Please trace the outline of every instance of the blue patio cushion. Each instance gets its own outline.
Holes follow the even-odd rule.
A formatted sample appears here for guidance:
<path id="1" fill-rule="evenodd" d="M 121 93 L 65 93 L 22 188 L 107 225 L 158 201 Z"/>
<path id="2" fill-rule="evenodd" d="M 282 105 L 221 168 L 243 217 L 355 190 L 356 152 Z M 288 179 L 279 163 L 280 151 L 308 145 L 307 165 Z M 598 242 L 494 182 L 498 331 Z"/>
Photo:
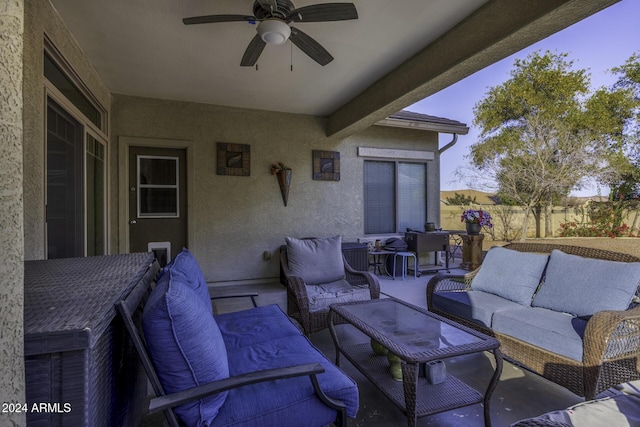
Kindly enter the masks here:
<path id="1" fill-rule="evenodd" d="M 288 265 L 292 275 L 302 278 L 306 284 L 312 285 L 331 282 L 345 278 L 345 274 L 341 246 L 341 235 L 328 238 L 298 239 L 286 237 Z"/>
<path id="2" fill-rule="evenodd" d="M 474 278 L 471 285 L 473 290 L 491 293 L 526 306 L 530 306 L 534 293 L 541 281 L 543 273 L 549 257 L 544 254 L 522 252 L 500 247 L 493 247 L 487 254 L 478 273 Z"/>
<path id="3" fill-rule="evenodd" d="M 465 319 L 487 327 L 491 327 L 494 313 L 498 311 L 523 307 L 519 304 L 486 292 L 472 290 L 465 292 L 438 292 L 433 294 L 433 305 L 442 310 Z"/>
<path id="4" fill-rule="evenodd" d="M 630 305 L 640 283 L 640 262 L 629 263 L 587 258 L 569 254 L 553 249 L 549 262 L 544 283 L 534 298 L 532 305 L 573 314 L 581 317 L 590 316 L 600 311 L 607 310 L 626 310 Z"/>
<path id="5" fill-rule="evenodd" d="M 350 284 L 347 280 L 342 279 L 336 281 L 315 285 L 306 285 L 307 296 L 309 303 L 309 312 L 317 312 L 327 310 L 331 304 L 338 303 L 367 300 L 370 299 L 370 289 L 363 287 L 356 287 Z"/>
<path id="6" fill-rule="evenodd" d="M 223 337 L 227 350 L 249 346 L 251 346 L 276 339 L 293 336 L 297 336 L 302 335 L 300 331 L 291 321 L 278 305 L 274 304 L 273 305 L 263 306 L 246 310 L 214 316 Z"/>
<path id="7" fill-rule="evenodd" d="M 322 403 L 315 394 L 309 376 L 260 383 L 231 390 L 224 405 L 211 426 L 324 426 L 332 423 L 336 417 L 336 412 Z M 255 370 L 278 368 L 307 363 L 320 363 L 325 368 L 325 372 L 317 376 L 320 387 L 331 398 L 340 400 L 346 404 L 348 416 L 355 417 L 359 404 L 357 384 L 316 349 L 306 337 L 299 335 L 276 339 L 238 349 L 229 349 L 229 367 L 231 375 L 238 375 Z"/>
<path id="8" fill-rule="evenodd" d="M 583 358 L 583 338 L 587 320 L 572 316 L 568 314 L 542 308 L 522 307 L 515 309 L 497 312 L 493 315 L 492 330 L 505 334 L 563 356 L 582 362 Z"/>
<path id="9" fill-rule="evenodd" d="M 158 280 L 170 270 L 174 273 L 174 278 L 179 278 L 184 283 L 192 287 L 200 298 L 205 301 L 209 312 L 213 314 L 210 296 L 207 283 L 203 273 L 196 259 L 193 255 L 187 248 L 183 248 L 173 259 L 171 262 L 162 269 L 157 279 Z"/>
<path id="10" fill-rule="evenodd" d="M 184 276 L 169 269 L 161 278 L 149 298 L 143 311 L 142 322 L 143 330 L 149 353 L 165 392 L 172 393 L 229 377 L 229 372 L 226 348 L 218 326 L 202 300 L 191 286 L 183 281 Z M 228 393 L 226 392 L 176 407 L 175 412 L 186 425 L 205 425 L 215 418 Z"/>

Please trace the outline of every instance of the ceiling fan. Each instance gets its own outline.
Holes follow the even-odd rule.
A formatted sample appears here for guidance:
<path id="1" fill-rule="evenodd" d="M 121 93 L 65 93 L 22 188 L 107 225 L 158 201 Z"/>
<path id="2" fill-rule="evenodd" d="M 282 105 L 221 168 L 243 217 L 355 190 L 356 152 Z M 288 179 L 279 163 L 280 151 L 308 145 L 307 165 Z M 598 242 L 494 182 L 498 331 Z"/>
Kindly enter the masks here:
<path id="1" fill-rule="evenodd" d="M 323 66 L 329 63 L 334 59 L 325 48 L 310 36 L 290 24 L 294 23 L 340 21 L 358 19 L 357 11 L 353 3 L 332 3 L 318 4 L 296 8 L 290 0 L 255 0 L 253 6 L 253 16 L 247 15 L 211 15 L 183 18 L 184 25 L 227 22 L 247 22 L 253 24 L 259 22 L 256 29 L 257 33 L 251 41 L 245 51 L 240 66 L 254 66 L 267 43 L 280 45 L 289 40 L 316 62 Z"/>

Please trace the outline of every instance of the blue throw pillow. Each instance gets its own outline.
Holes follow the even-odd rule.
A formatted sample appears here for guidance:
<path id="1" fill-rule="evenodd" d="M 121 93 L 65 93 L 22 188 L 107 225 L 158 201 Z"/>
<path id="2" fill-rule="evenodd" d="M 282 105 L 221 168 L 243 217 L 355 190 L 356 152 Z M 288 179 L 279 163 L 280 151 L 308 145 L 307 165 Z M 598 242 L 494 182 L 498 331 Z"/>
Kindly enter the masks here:
<path id="1" fill-rule="evenodd" d="M 183 275 L 174 273 L 173 269 L 169 269 L 161 278 L 149 298 L 143 311 L 142 322 L 144 334 L 150 356 L 165 392 L 172 393 L 229 377 L 229 371 L 226 347 L 217 324 L 191 286 L 183 281 Z M 186 425 L 208 425 L 217 415 L 227 396 L 226 392 L 176 407 L 175 412 Z"/>
<path id="2" fill-rule="evenodd" d="M 209 313 L 213 315 L 211 300 L 205 277 L 197 261 L 191 252 L 184 247 L 181 252 L 175 257 L 171 264 L 170 269 L 174 275 L 174 279 L 178 278 L 192 287 L 198 296 L 203 302 L 208 309 Z"/>
<path id="3" fill-rule="evenodd" d="M 286 237 L 288 266 L 292 275 L 302 278 L 307 285 L 313 285 L 327 283 L 337 281 L 345 278 L 345 274 L 341 244 L 341 236 L 326 238 L 302 239 L 302 240 Z"/>
<path id="4" fill-rule="evenodd" d="M 549 262 L 544 283 L 534 298 L 532 305 L 579 316 L 590 316 L 600 311 L 607 310 L 626 310 L 630 305 L 640 283 L 640 262 L 629 263 L 587 258 L 565 253 L 559 250 L 553 250 Z"/>
<path id="5" fill-rule="evenodd" d="M 474 278 L 470 287 L 475 291 L 481 291 L 496 295 L 525 306 L 530 306 L 533 295 L 541 281 L 543 272 L 549 257 L 543 254 L 522 252 L 500 247 L 493 247 L 487 254 L 478 273 Z"/>

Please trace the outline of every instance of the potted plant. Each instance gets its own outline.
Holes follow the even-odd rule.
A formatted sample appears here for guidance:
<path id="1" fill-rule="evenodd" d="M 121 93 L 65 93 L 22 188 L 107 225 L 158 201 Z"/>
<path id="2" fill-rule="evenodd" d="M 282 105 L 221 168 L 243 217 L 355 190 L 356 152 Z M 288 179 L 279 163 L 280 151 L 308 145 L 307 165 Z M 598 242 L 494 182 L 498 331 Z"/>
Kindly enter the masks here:
<path id="1" fill-rule="evenodd" d="M 461 222 L 465 222 L 466 226 L 467 233 L 471 235 L 476 235 L 480 233 L 482 227 L 485 226 L 491 228 L 492 226 L 492 217 L 488 212 L 481 210 L 470 209 L 463 212 L 461 216 Z"/>
<path id="2" fill-rule="evenodd" d="M 287 206 L 288 199 L 290 186 L 291 184 L 292 172 L 291 168 L 287 166 L 281 162 L 271 165 L 271 174 L 277 177 L 283 200 L 285 206 Z"/>

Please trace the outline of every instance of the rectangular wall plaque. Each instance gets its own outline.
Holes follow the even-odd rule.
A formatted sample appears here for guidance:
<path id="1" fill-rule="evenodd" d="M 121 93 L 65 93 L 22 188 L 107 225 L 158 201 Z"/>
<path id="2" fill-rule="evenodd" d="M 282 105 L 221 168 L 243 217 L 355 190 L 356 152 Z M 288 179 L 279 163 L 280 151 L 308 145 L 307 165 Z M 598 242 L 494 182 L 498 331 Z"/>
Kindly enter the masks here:
<path id="1" fill-rule="evenodd" d="M 250 176 L 250 145 L 244 144 L 221 143 L 217 143 L 217 164 L 216 173 L 219 175 L 244 176 Z"/>
<path id="2" fill-rule="evenodd" d="M 313 150 L 313 180 L 340 181 L 340 152 Z"/>

